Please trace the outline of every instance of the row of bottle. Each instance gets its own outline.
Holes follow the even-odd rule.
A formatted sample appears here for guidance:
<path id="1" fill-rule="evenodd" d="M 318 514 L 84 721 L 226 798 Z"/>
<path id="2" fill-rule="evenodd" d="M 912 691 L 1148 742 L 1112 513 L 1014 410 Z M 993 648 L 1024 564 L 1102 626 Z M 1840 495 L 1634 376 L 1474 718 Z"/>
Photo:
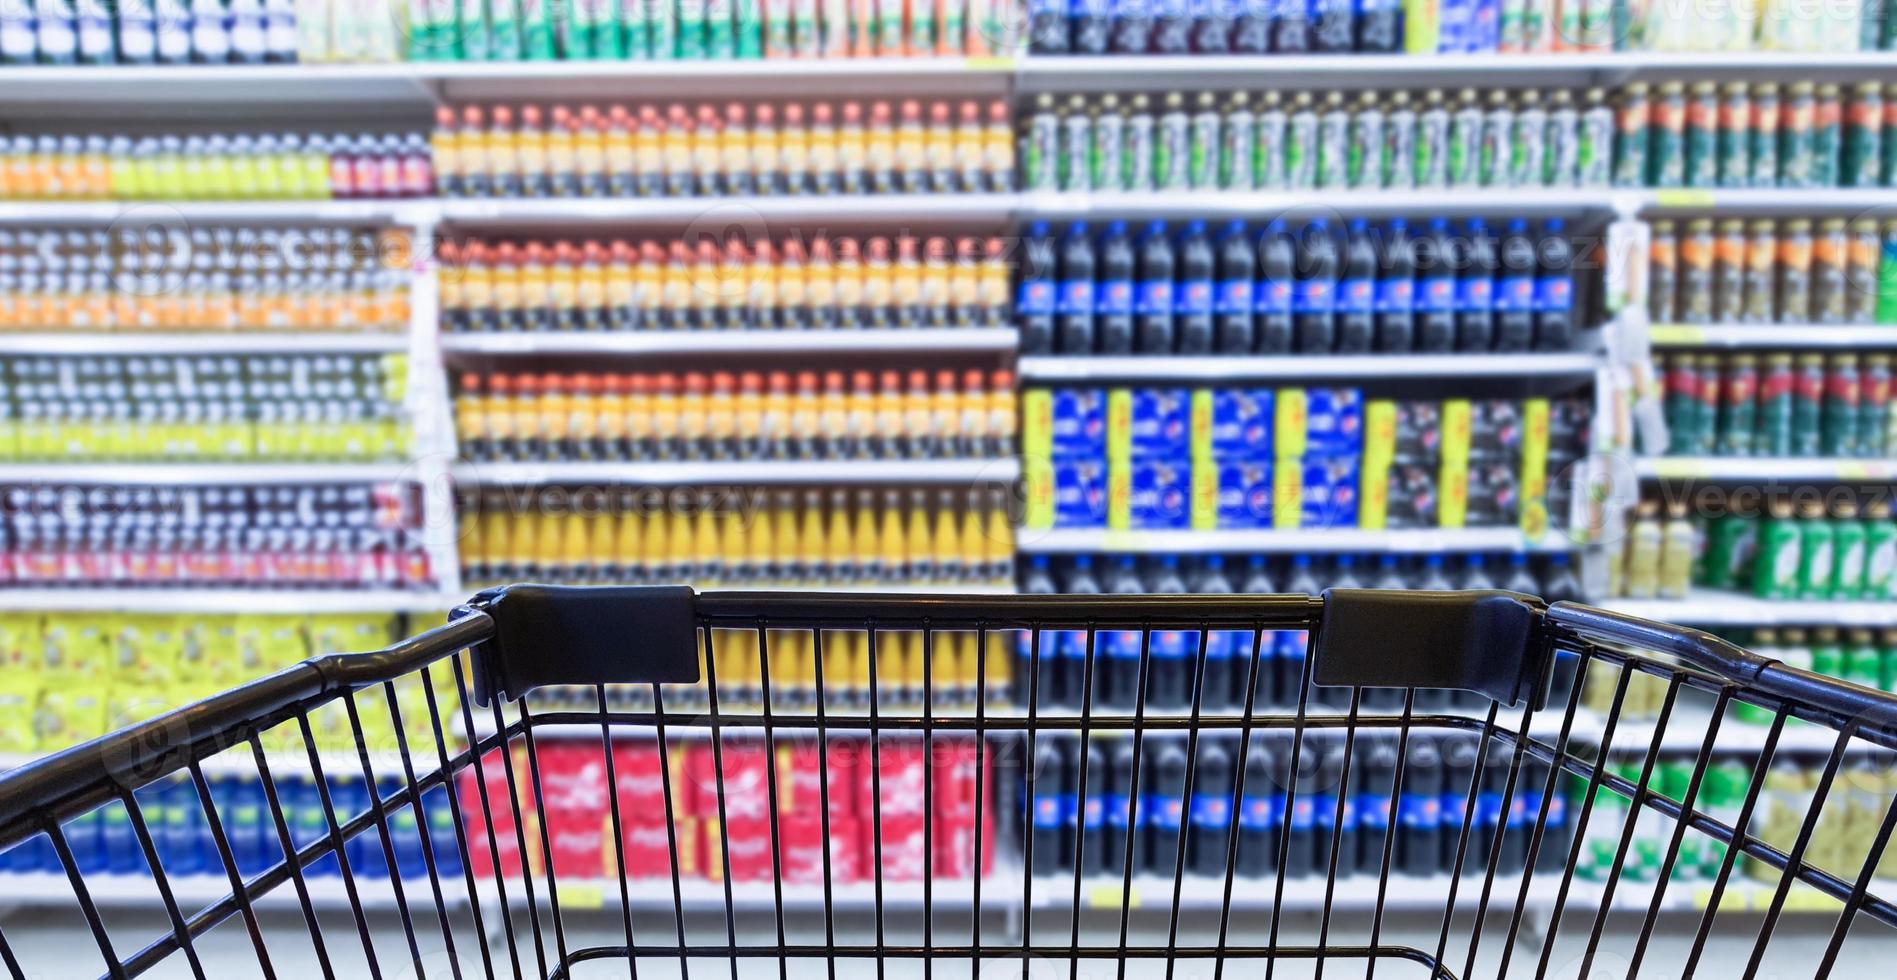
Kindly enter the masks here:
<path id="1" fill-rule="evenodd" d="M 773 102 L 685 103 L 565 107 L 505 106 L 439 107 L 432 141 L 435 171 L 442 195 L 454 197 L 714 196 L 724 194 L 854 194 L 990 192 L 1014 189 L 1013 133 L 1007 102 L 945 101 L 905 101 Z"/>
<path id="2" fill-rule="evenodd" d="M 19 461 L 198 460 L 407 460 L 407 419 L 403 408 L 407 369 L 406 355 L 338 355 L 310 357 L 104 357 L 16 358 L 5 361 L 0 383 L 0 457 Z"/>
<path id="3" fill-rule="evenodd" d="M 878 0 L 872 4 L 830 0 L 779 0 L 712 6 L 666 0 L 635 0 L 571 5 L 516 4 L 509 0 L 463 0 L 420 7 L 408 25 L 406 57 L 411 61 L 682 60 L 752 60 L 762 58 L 938 57 L 983 56 L 1007 52 L 1015 11 L 1010 0 L 952 0 L 928 4 L 918 0 Z"/>
<path id="4" fill-rule="evenodd" d="M 423 134 L 292 134 L 208 134 L 141 136 L 90 134 L 19 134 L 0 141 L 0 200 L 305 200 L 415 198 L 436 193 L 430 146 Z"/>
<path id="5" fill-rule="evenodd" d="M 1104 95 L 1093 101 L 1075 94 L 1058 107 L 1052 95 L 1040 95 L 1023 127 L 1022 172 L 1025 189 L 1074 191 L 1343 189 L 1406 189 L 1414 187 L 1607 187 L 1612 173 L 1615 120 L 1602 89 L 1590 89 L 1579 97 L 1566 89 L 1542 92 L 1462 89 L 1452 103 L 1441 89 L 1428 89 L 1413 101 L 1411 92 L 1314 92 L 1197 93 L 1190 105 L 1179 91 L 1161 97 Z"/>
<path id="6" fill-rule="evenodd" d="M 1029 226 L 1017 303 L 1022 353 L 1308 353 L 1566 350 L 1577 332 L 1573 290 L 1573 248 L 1561 219 L 1546 219 L 1536 235 L 1525 219 L 1512 219 L 1497 232 L 1479 218 L 1455 227 L 1436 217 L 1415 228 L 1400 218 L 1375 227 L 1360 218 L 1340 228 L 1320 218 L 1294 229 L 1279 218 L 1258 231 L 1234 219 L 1213 238 L 1202 221 L 1189 221 L 1177 237 L 1156 220 L 1136 238 L 1117 220 L 1096 239 L 1085 222 L 1074 222 L 1057 242 L 1045 221 Z"/>
<path id="7" fill-rule="evenodd" d="M 1623 187 L 1765 188 L 1886 187 L 1897 181 L 1897 85 L 1880 86 L 1874 81 L 1859 83 L 1846 95 L 1838 84 L 1800 81 L 1784 86 L 1774 82 L 1685 83 L 1672 81 L 1653 88 L 1642 82 L 1630 83 L 1620 94 L 1619 137 L 1614 165 L 1614 184 Z"/>
<path id="8" fill-rule="evenodd" d="M 693 582 L 707 585 L 1005 583 L 1012 565 L 1013 535 L 1010 514 L 1000 490 L 769 491 L 738 487 L 637 494 L 583 491 L 496 491 L 463 498 L 460 514 L 463 575 L 470 582 L 550 581 L 585 583 Z"/>
<path id="9" fill-rule="evenodd" d="M 1377 876 L 1432 877 L 1459 871 L 1468 875 L 1522 873 L 1533 830 L 1541 828 L 1534 869 L 1557 872 L 1567 857 L 1572 830 L 1567 786 L 1554 784 L 1547 764 L 1531 759 L 1512 773 L 1513 756 L 1498 742 L 1482 754 L 1477 736 L 1420 730 L 1410 735 L 1401 758 L 1395 733 L 1357 732 L 1348 748 L 1342 733 L 1261 731 L 1246 735 L 1147 735 L 1138 746 L 1127 736 L 1087 738 L 1054 736 L 1037 736 L 1031 784 L 1022 788 L 1032 835 L 1028 861 L 1036 875 L 1199 877 L 1241 879 Z"/>
<path id="10" fill-rule="evenodd" d="M 421 588 L 432 583 L 427 556 L 414 532 L 421 525 L 419 502 L 405 484 L 178 488 L 92 488 L 12 487 L 0 492 L 0 582 L 18 587 L 92 587 Z"/>
<path id="11" fill-rule="evenodd" d="M 1761 358 L 1751 354 L 1676 354 L 1659 358 L 1664 377 L 1668 454 L 1676 455 L 1887 458 L 1897 451 L 1897 413 L 1892 412 L 1890 355 L 1774 353 Z"/>
<path id="12" fill-rule="evenodd" d="M 1009 325 L 1012 267 L 1003 238 L 902 237 L 858 239 L 848 236 L 718 241 L 711 238 L 628 241 L 442 242 L 439 277 L 444 328 L 449 332 L 758 329 L 817 329 L 1003 327 Z"/>
<path id="13" fill-rule="evenodd" d="M 1833 627 L 1819 627 L 1811 629 L 1787 628 L 1763 628 L 1729 633 L 1726 638 L 1755 653 L 1800 668 L 1886 692 L 1897 693 L 1897 630 L 1841 629 Z M 1774 712 L 1762 706 L 1743 701 L 1735 701 L 1731 710 L 1736 719 L 1752 724 L 1770 724 Z"/>
<path id="14" fill-rule="evenodd" d="M 147 0 L 109 4 L 93 0 L 40 0 L 10 6 L 0 13 L 0 65 L 213 64 L 284 64 L 298 61 L 299 9 L 310 5 L 292 0 Z"/>
<path id="15" fill-rule="evenodd" d="M 1647 292 L 1649 320 L 1663 324 L 1850 324 L 1897 323 L 1897 220 L 1880 224 L 1873 218 L 1819 220 L 1756 221 L 1696 219 L 1679 228 L 1672 220 L 1651 223 Z"/>
<path id="16" fill-rule="evenodd" d="M 546 375 L 464 374 L 454 401 L 462 452 L 470 459 L 496 461 L 579 460 L 913 459 L 980 459 L 1010 456 L 1015 450 L 1015 397 L 1012 372 L 914 371 L 902 372 L 747 372 Z"/>
<path id="17" fill-rule="evenodd" d="M 1850 501 L 1819 502 L 1776 499 L 1768 505 L 1766 516 L 1734 513 L 1693 521 L 1683 503 L 1672 503 L 1661 521 L 1659 501 L 1645 500 L 1637 508 L 1620 555 L 1609 563 L 1609 593 L 1634 598 L 1686 598 L 1694 587 L 1747 591 L 1761 599 L 1854 601 L 1893 598 L 1893 568 L 1897 566 L 1897 525 L 1892 524 L 1889 504 L 1880 500 L 1861 507 Z"/>
<path id="18" fill-rule="evenodd" d="M 156 248 L 137 231 L 122 232 L 0 228 L 0 330 L 45 331 L 356 331 L 401 331 L 408 326 L 410 272 L 395 261 L 406 248 L 406 239 L 390 231 L 315 228 L 308 230 L 196 229 Z"/>

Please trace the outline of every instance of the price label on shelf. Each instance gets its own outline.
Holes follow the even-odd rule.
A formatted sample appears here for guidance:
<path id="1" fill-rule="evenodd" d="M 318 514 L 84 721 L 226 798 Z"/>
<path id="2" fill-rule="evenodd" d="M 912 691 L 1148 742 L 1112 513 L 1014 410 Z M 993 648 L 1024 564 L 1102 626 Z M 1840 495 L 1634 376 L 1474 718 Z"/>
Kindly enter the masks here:
<path id="1" fill-rule="evenodd" d="M 604 905 L 603 889 L 598 885 L 590 883 L 558 882 L 557 897 L 562 909 L 601 909 Z"/>
<path id="2" fill-rule="evenodd" d="M 1137 885 L 1127 885 L 1123 890 L 1121 884 L 1116 882 L 1093 885 L 1088 888 L 1085 898 L 1087 906 L 1093 908 L 1122 908 L 1135 909 L 1140 907 L 1139 891 Z"/>
<path id="3" fill-rule="evenodd" d="M 1648 334 L 1649 342 L 1655 344 L 1687 346 L 1704 344 L 1705 340 L 1705 331 L 1701 327 L 1689 325 L 1670 325 L 1654 325 L 1649 328 Z"/>
<path id="4" fill-rule="evenodd" d="M 1715 196 L 1711 191 L 1700 189 L 1663 189 L 1654 191 L 1653 200 L 1657 206 L 1665 208 L 1709 208 L 1715 204 Z"/>

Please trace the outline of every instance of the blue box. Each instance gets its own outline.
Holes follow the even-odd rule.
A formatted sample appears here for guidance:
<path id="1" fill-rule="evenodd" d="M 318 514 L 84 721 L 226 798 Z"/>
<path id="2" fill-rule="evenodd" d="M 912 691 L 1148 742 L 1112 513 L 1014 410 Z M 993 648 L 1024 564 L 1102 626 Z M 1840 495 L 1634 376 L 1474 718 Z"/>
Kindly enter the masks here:
<path id="1" fill-rule="evenodd" d="M 1273 527 L 1273 463 L 1267 459 L 1244 460 L 1236 459 L 1221 459 L 1217 465 L 1217 526 L 1221 529 L 1260 529 Z"/>
<path id="2" fill-rule="evenodd" d="M 1318 529 L 1353 528 L 1357 526 L 1359 495 L 1359 461 L 1355 458 L 1318 458 L 1308 455 L 1303 465 L 1303 477 L 1301 483 L 1301 527 Z"/>
<path id="3" fill-rule="evenodd" d="M 1128 458 L 1135 460 L 1145 457 L 1185 460 L 1190 456 L 1191 391 L 1181 388 L 1131 388 L 1128 424 Z"/>
<path id="4" fill-rule="evenodd" d="M 1103 389 L 1092 388 L 1076 389 L 1063 388 L 1051 390 L 1050 453 L 1055 459 L 1088 458 L 1105 459 L 1107 431 L 1107 392 Z"/>
<path id="5" fill-rule="evenodd" d="M 1079 458 L 1055 459 L 1051 464 L 1054 491 L 1053 526 L 1063 528 L 1104 528 L 1107 522 L 1108 470 L 1104 456 L 1097 458 Z"/>
<path id="6" fill-rule="evenodd" d="M 1209 436 L 1211 457 L 1222 464 L 1231 461 L 1269 460 L 1273 454 L 1274 393 L 1272 389 L 1220 389 L 1212 392 L 1211 424 Z"/>
<path id="7" fill-rule="evenodd" d="M 1180 530 L 1189 529 L 1191 522 L 1191 463 L 1188 457 L 1166 458 L 1151 455 L 1143 457 L 1137 456 L 1129 461 L 1130 471 L 1128 506 L 1128 527 L 1136 529 L 1157 529 Z"/>
<path id="8" fill-rule="evenodd" d="M 1306 451 L 1308 455 L 1349 455 L 1354 457 L 1361 454 L 1363 442 L 1363 399 L 1361 390 L 1352 388 L 1311 388 L 1306 393 Z"/>

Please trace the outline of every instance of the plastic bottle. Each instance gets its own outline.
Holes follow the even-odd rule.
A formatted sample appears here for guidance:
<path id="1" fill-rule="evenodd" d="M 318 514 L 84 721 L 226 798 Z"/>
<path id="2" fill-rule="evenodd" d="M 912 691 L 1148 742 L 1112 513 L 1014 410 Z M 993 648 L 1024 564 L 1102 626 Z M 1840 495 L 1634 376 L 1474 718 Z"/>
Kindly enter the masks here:
<path id="1" fill-rule="evenodd" d="M 1149 817 L 1148 851 L 1141 870 L 1170 880 L 1176 874 L 1185 805 L 1187 756 L 1179 740 L 1153 738 L 1144 743 L 1149 747 L 1148 771 L 1142 781 L 1143 794 L 1139 809 Z"/>
<path id="2" fill-rule="evenodd" d="M 1054 348 L 1055 283 L 1055 252 L 1048 222 L 1038 221 L 1030 225 L 1024 243 L 1024 255 L 1015 312 L 1020 325 L 1020 344 L 1023 353 L 1051 353 Z"/>
<path id="3" fill-rule="evenodd" d="M 1457 282 L 1455 304 L 1455 349 L 1462 351 L 1488 351 L 1494 344 L 1493 287 L 1498 264 L 1495 242 L 1485 222 L 1480 219 L 1471 219 L 1465 225 L 1466 257 Z"/>
<path id="4" fill-rule="evenodd" d="M 1125 354 L 1132 350 L 1134 329 L 1135 293 L 1134 280 L 1135 264 L 1134 249 L 1124 221 L 1111 221 L 1098 243 L 1099 279 L 1096 289 L 1096 332 L 1099 352 L 1105 354 Z"/>
<path id="5" fill-rule="evenodd" d="M 1135 305 L 1137 350 L 1141 353 L 1168 354 L 1174 350 L 1174 287 L 1175 265 L 1173 243 L 1163 221 L 1153 220 L 1138 241 L 1138 284 Z"/>
<path id="6" fill-rule="evenodd" d="M 1357 556 L 1346 553 L 1337 556 L 1335 560 L 1336 569 L 1329 583 L 1329 588 L 1342 589 L 1359 589 L 1364 588 L 1364 583 L 1358 578 L 1355 569 Z"/>
<path id="7" fill-rule="evenodd" d="M 1104 874 L 1125 876 L 1127 861 L 1137 858 L 1137 850 L 1129 856 L 1129 834 L 1137 834 L 1142 827 L 1132 824 L 1133 813 L 1131 803 L 1135 758 L 1131 738 L 1114 739 L 1108 758 L 1108 773 L 1102 788 L 1101 802 L 1103 832 L 1101 838 L 1102 861 L 1101 870 Z"/>
<path id="8" fill-rule="evenodd" d="M 1296 273 L 1295 246 L 1283 220 L 1277 219 L 1269 223 L 1258 246 L 1261 278 L 1254 288 L 1256 352 L 1266 354 L 1282 354 L 1291 351 L 1294 333 L 1293 301 Z"/>
<path id="9" fill-rule="evenodd" d="M 1494 580 L 1487 573 L 1484 556 L 1479 553 L 1473 553 L 1467 556 L 1465 573 L 1459 588 L 1465 590 L 1491 590 L 1497 587 Z"/>
<path id="10" fill-rule="evenodd" d="M 1397 840 L 1392 866 L 1408 877 L 1425 877 L 1440 873 L 1443 782 L 1441 757 L 1435 745 L 1428 739 L 1412 739 L 1408 747 L 1402 788 L 1396 813 Z"/>
<path id="11" fill-rule="evenodd" d="M 1129 54 L 1138 54 L 1146 52 L 1150 46 L 1153 23 L 1151 8 L 1153 0 L 1119 0 L 1114 6 L 1114 15 L 1109 37 L 1110 48 L 1114 53 Z"/>
<path id="12" fill-rule="evenodd" d="M 1414 342 L 1414 242 L 1409 238 L 1407 223 L 1398 218 L 1390 222 L 1385 235 L 1376 289 L 1376 349 L 1381 352 L 1402 353 L 1412 349 Z"/>
<path id="13" fill-rule="evenodd" d="M 1254 309 L 1253 286 L 1257 257 L 1243 220 L 1234 219 L 1227 224 L 1217 244 L 1218 272 L 1215 302 L 1216 346 L 1220 353 L 1247 354 L 1254 349 L 1253 313 Z"/>
<path id="14" fill-rule="evenodd" d="M 1175 326 L 1178 350 L 1182 353 L 1201 353 L 1211 350 L 1214 336 L 1214 290 L 1215 259 L 1204 221 L 1194 220 L 1187 224 L 1177 245 L 1179 273 L 1175 296 Z"/>
<path id="15" fill-rule="evenodd" d="M 1406 580 L 1401 570 L 1397 555 L 1387 553 L 1379 556 L 1377 576 L 1370 587 L 1381 590 L 1399 590 L 1407 588 Z"/>
<path id="16" fill-rule="evenodd" d="M 1208 876 L 1222 874 L 1226 865 L 1232 818 L 1231 807 L 1234 790 L 1234 768 L 1231 756 L 1217 741 L 1201 740 L 1199 762 L 1194 775 L 1188 826 L 1187 867 L 1190 872 Z"/>
<path id="17" fill-rule="evenodd" d="M 1031 559 L 1028 572 L 1022 583 L 1022 591 L 1027 594 L 1055 594 L 1058 590 L 1051 575 L 1047 556 L 1037 555 Z"/>
<path id="18" fill-rule="evenodd" d="M 1106 837 L 1104 822 L 1105 812 L 1105 793 L 1109 775 L 1106 758 L 1097 741 L 1089 740 L 1085 747 L 1084 767 L 1086 771 L 1080 803 L 1079 838 L 1076 857 L 1079 874 L 1083 876 L 1098 876 L 1104 868 Z"/>
<path id="19" fill-rule="evenodd" d="M 1311 50 L 1318 53 L 1348 53 L 1353 49 L 1356 35 L 1354 11 L 1354 5 L 1346 0 L 1311 0 L 1312 38 Z"/>
<path id="20" fill-rule="evenodd" d="M 1510 220 L 1499 246 L 1499 273 L 1494 292 L 1496 335 L 1494 349 L 1500 352 L 1528 351 L 1534 340 L 1534 295 L 1538 264 L 1536 250 L 1527 233 L 1527 220 L 1518 218 Z"/>
<path id="21" fill-rule="evenodd" d="M 1063 795 L 1064 789 L 1070 796 L 1072 791 L 1068 784 L 1071 777 L 1059 742 L 1049 738 L 1041 741 L 1034 754 L 1035 778 L 1032 801 L 1032 869 L 1037 876 L 1051 876 L 1070 863 L 1073 855 L 1070 845 L 1069 816 Z"/>
<path id="22" fill-rule="evenodd" d="M 1290 576 L 1286 584 L 1286 592 L 1292 594 L 1317 595 L 1321 593 L 1322 588 L 1312 571 L 1312 557 L 1308 554 L 1300 553 L 1292 556 Z"/>
<path id="23" fill-rule="evenodd" d="M 1572 344 L 1574 326 L 1573 319 L 1572 246 L 1565 232 L 1565 222 L 1558 218 L 1550 218 L 1543 222 L 1540 246 L 1537 252 L 1537 273 L 1534 304 L 1535 311 L 1534 350 L 1557 351 L 1568 349 Z"/>
<path id="24" fill-rule="evenodd" d="M 1528 556 L 1526 552 L 1517 551 L 1510 554 L 1508 577 L 1500 587 L 1505 590 L 1531 595 L 1539 594 L 1541 588 L 1528 568 Z"/>
<path id="25" fill-rule="evenodd" d="M 1304 0 L 1278 0 L 1270 31 L 1272 52 L 1283 54 L 1298 54 L 1312 50 L 1311 28 L 1309 16 Z"/>
<path id="26" fill-rule="evenodd" d="M 1432 218 L 1425 233 L 1416 240 L 1417 283 L 1416 300 L 1417 315 L 1415 349 L 1422 352 L 1440 353 L 1452 350 L 1455 335 L 1454 299 L 1457 277 L 1454 249 L 1446 219 Z"/>
<path id="27" fill-rule="evenodd" d="M 1359 353 L 1370 349 L 1374 333 L 1376 297 L 1377 251 L 1365 219 L 1350 220 L 1347 234 L 1343 275 L 1337 290 L 1337 335 L 1336 350 L 1340 353 Z"/>
<path id="28" fill-rule="evenodd" d="M 1425 555 L 1423 570 L 1415 588 L 1426 591 L 1449 591 L 1455 588 L 1444 573 L 1444 556 L 1438 553 Z"/>
<path id="29" fill-rule="evenodd" d="M 1269 573 L 1264 556 L 1260 555 L 1253 555 L 1248 558 L 1246 576 L 1237 591 L 1248 594 L 1270 594 L 1276 592 L 1276 587 Z"/>
<path id="30" fill-rule="evenodd" d="M 1278 835 L 1284 824 L 1283 764 L 1273 752 L 1271 739 L 1255 737 L 1246 755 L 1243 775 L 1244 789 L 1237 821 L 1239 838 L 1235 860 L 1235 874 L 1246 879 L 1262 879 L 1276 867 L 1278 854 Z"/>
<path id="31" fill-rule="evenodd" d="M 1300 353 L 1329 353 L 1335 349 L 1335 292 L 1339 262 L 1336 245 L 1329 232 L 1328 223 L 1320 218 L 1307 225 L 1297 240 L 1297 279 L 1293 301 L 1297 348 Z"/>
<path id="32" fill-rule="evenodd" d="M 1085 354 L 1094 352 L 1094 290 L 1095 262 L 1094 245 L 1085 222 L 1076 221 L 1069 228 L 1061 243 L 1057 314 L 1058 348 L 1062 354 Z"/>

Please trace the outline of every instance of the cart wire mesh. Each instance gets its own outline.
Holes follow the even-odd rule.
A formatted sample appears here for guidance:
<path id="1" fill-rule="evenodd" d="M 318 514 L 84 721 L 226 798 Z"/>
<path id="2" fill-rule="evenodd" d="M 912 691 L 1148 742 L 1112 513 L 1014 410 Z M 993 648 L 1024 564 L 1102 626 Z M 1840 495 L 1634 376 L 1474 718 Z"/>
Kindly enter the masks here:
<path id="1" fill-rule="evenodd" d="M 1895 700 L 1873 690 L 1788 667 L 1701 633 L 1505 593 L 1331 593 L 1309 596 L 939 597 L 519 587 L 482 593 L 445 626 L 378 653 L 323 657 L 0 775 L 0 866 L 49 897 L 43 918 L 0 924 L 0 959 L 13 977 L 183 975 L 479 977 L 761 977 L 820 969 L 828 976 L 1164 977 L 1285 976 L 1690 976 L 1744 949 L 1747 975 L 1827 975 L 1888 947 L 1897 909 L 1877 891 L 1890 875 Z M 1778 951 L 1772 940 L 1791 916 L 1820 924 L 1815 941 Z M 63 926 L 90 938 L 96 952 L 38 942 Z"/>

